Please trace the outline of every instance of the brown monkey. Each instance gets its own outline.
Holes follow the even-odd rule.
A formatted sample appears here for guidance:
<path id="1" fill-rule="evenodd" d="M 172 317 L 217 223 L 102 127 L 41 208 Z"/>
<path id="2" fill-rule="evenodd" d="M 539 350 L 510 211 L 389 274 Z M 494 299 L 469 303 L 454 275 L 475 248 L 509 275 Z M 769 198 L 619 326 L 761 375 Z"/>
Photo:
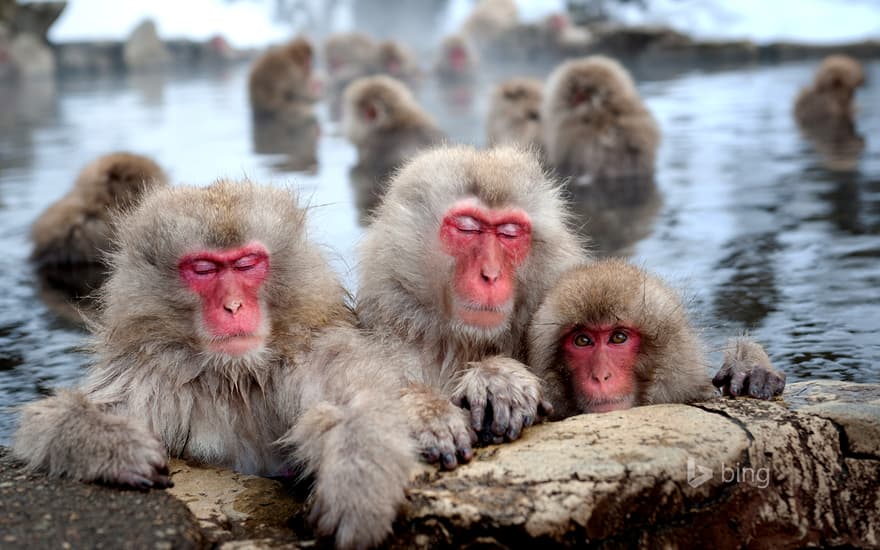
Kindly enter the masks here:
<path id="1" fill-rule="evenodd" d="M 320 535 L 334 536 L 338 547 L 366 547 L 379 543 L 390 531 L 414 457 L 400 404 L 388 397 L 397 391 L 397 380 L 365 366 L 356 370 L 332 360 L 343 351 L 363 348 L 351 324 L 352 313 L 345 303 L 346 293 L 306 232 L 305 213 L 286 190 L 221 179 L 208 187 L 174 187 L 150 194 L 137 210 L 119 222 L 118 248 L 111 257 L 112 274 L 103 289 L 94 345 L 96 360 L 80 390 L 67 390 L 24 407 L 13 452 L 31 467 L 58 476 L 141 487 L 169 487 L 166 454 L 256 474 L 281 474 L 293 466 L 314 475 L 312 518 Z"/>
<path id="2" fill-rule="evenodd" d="M 296 120 L 311 117 L 313 104 L 319 99 L 320 83 L 313 76 L 314 53 L 311 44 L 305 38 L 297 38 L 285 44 L 270 48 L 255 61 L 249 76 L 249 95 L 254 120 L 267 119 Z"/>
<path id="3" fill-rule="evenodd" d="M 466 36 L 481 48 L 489 44 L 499 36 L 502 32 L 515 26 L 519 18 L 518 9 L 514 0 L 479 0 L 471 11 L 462 26 L 462 34 Z"/>
<path id="4" fill-rule="evenodd" d="M 324 54 L 327 71 L 331 82 L 338 84 L 340 90 L 354 79 L 372 74 L 378 69 L 378 46 L 373 38 L 363 32 L 347 32 L 330 35 L 324 43 Z"/>
<path id="5" fill-rule="evenodd" d="M 392 40 L 386 40 L 378 44 L 378 70 L 382 73 L 402 81 L 413 82 L 419 77 L 421 73 L 416 56 L 410 49 L 400 42 Z"/>
<path id="6" fill-rule="evenodd" d="M 446 140 L 445 136 L 426 112 L 420 107 L 410 91 L 403 83 L 383 74 L 356 80 L 346 89 L 343 100 L 343 116 L 342 125 L 346 136 L 358 149 L 358 165 L 373 168 L 376 172 L 387 173 L 420 150 Z"/>
<path id="7" fill-rule="evenodd" d="M 559 174 L 587 184 L 596 179 L 641 176 L 653 174 L 660 133 L 654 118 L 642 102 L 628 72 L 617 62 L 605 56 L 597 55 L 565 62 L 557 67 L 547 80 L 541 114 L 548 162 Z"/>
<path id="8" fill-rule="evenodd" d="M 489 145 L 509 144 L 540 148 L 542 143 L 542 133 L 540 117 L 543 84 L 539 80 L 528 78 L 511 78 L 499 84 L 492 92 L 487 119 L 487 135 Z"/>
<path id="9" fill-rule="evenodd" d="M 864 71 L 858 61 L 846 55 L 832 55 L 825 58 L 819 68 L 811 85 L 802 89 L 796 101 L 794 113 L 801 130 L 807 139 L 811 141 L 822 157 L 825 165 L 831 170 L 852 170 L 864 148 L 864 139 L 857 131 L 854 118 L 855 112 L 854 98 L 856 89 L 864 84 Z"/>
<path id="10" fill-rule="evenodd" d="M 453 84 L 467 83 L 475 80 L 479 61 L 476 51 L 469 39 L 459 34 L 453 34 L 445 38 L 442 42 L 438 59 L 435 65 L 435 73 L 443 84 Z"/>
<path id="11" fill-rule="evenodd" d="M 118 152 L 100 157 L 83 168 L 70 191 L 40 215 L 31 227 L 31 238 L 34 244 L 31 259 L 40 269 L 101 262 L 103 254 L 109 249 L 114 233 L 111 221 L 116 212 L 134 207 L 147 191 L 167 185 L 167 176 L 155 162 L 146 157 L 130 153 Z"/>
<path id="12" fill-rule="evenodd" d="M 821 64 L 811 85 L 802 89 L 795 102 L 795 116 L 801 127 L 809 129 L 818 128 L 826 128 L 836 125 L 852 124 L 855 110 L 853 101 L 856 89 L 864 84 L 865 78 L 863 69 L 857 60 L 845 55 L 832 55 L 825 58 Z"/>
<path id="13" fill-rule="evenodd" d="M 760 345 L 746 338 L 731 341 L 725 350 L 724 365 L 714 380 L 710 380 L 700 338 L 690 323 L 680 297 L 658 278 L 620 259 L 606 259 L 570 270 L 547 295 L 529 328 L 529 366 L 541 378 L 555 419 L 586 412 L 602 412 L 658 403 L 684 403 L 704 400 L 716 395 L 713 384 L 731 395 L 747 395 L 767 399 L 782 392 L 786 375 L 774 369 Z"/>
<path id="14" fill-rule="evenodd" d="M 482 152 L 468 147 L 438 148 L 418 154 L 394 176 L 359 249 L 361 269 L 357 308 L 362 325 L 383 343 L 385 363 L 400 365 L 407 383 L 404 393 L 410 427 L 425 458 L 451 468 L 470 459 L 476 431 L 491 440 L 514 439 L 538 417 L 542 400 L 539 381 L 521 362 L 525 357 L 525 329 L 541 298 L 562 271 L 587 259 L 584 247 L 568 226 L 568 217 L 560 189 L 545 176 L 539 163 L 531 154 L 507 147 Z"/>

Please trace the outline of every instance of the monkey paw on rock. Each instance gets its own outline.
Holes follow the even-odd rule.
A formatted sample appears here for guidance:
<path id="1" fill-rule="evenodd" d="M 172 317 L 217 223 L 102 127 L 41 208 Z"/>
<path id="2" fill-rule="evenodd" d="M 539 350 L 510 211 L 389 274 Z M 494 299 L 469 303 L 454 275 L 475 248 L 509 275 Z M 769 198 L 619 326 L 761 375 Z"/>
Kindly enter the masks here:
<path id="1" fill-rule="evenodd" d="M 444 396 L 426 386 L 412 385 L 402 394 L 402 401 L 407 410 L 407 416 L 413 436 L 424 459 L 430 464 L 439 463 L 444 469 L 451 470 L 462 464 L 469 462 L 473 456 L 473 445 L 477 440 L 476 434 L 471 427 L 467 413 Z"/>
<path id="2" fill-rule="evenodd" d="M 723 394 L 735 397 L 740 396 L 749 396 L 765 400 L 781 394 L 785 386 L 786 377 L 784 373 L 774 368 L 770 360 L 762 346 L 746 337 L 729 340 L 725 348 L 723 364 L 721 368 L 712 380 L 713 385 L 721 389 Z"/>
<path id="3" fill-rule="evenodd" d="M 519 438 L 521 431 L 552 411 L 551 405 L 544 400 L 540 380 L 521 363 L 511 358 L 501 357 L 492 357 L 482 361 L 471 363 L 459 380 L 453 395 L 453 402 L 470 411 L 470 420 L 472 428 L 480 434 L 480 439 L 486 443 L 499 443 L 505 440 L 513 441 Z"/>

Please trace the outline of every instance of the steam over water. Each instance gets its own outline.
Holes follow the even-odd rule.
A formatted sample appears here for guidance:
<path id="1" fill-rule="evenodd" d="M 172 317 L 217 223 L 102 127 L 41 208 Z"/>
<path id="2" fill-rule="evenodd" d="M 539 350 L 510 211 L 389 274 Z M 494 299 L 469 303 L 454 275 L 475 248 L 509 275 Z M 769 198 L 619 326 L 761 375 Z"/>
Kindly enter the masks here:
<path id="1" fill-rule="evenodd" d="M 703 328 L 712 351 L 727 337 L 748 328 L 792 381 L 815 377 L 877 383 L 880 372 L 880 95 L 880 63 L 866 64 L 868 86 L 859 92 L 858 129 L 867 142 L 852 171 L 832 172 L 812 145 L 799 135 L 791 114 L 795 93 L 811 79 L 816 61 L 715 72 L 687 71 L 659 72 L 650 67 L 631 66 L 645 100 L 657 117 L 664 135 L 656 173 L 660 196 L 653 206 L 629 213 L 619 227 L 629 235 L 633 261 L 657 272 L 685 291 L 694 321 Z M 51 387 L 76 384 L 89 358 L 78 350 L 87 336 L 77 324 L 58 315 L 57 298 L 40 284 L 28 264 L 28 227 L 43 209 L 65 193 L 83 164 L 109 151 L 127 150 L 151 156 L 170 172 L 174 182 L 203 185 L 220 176 L 248 176 L 256 180 L 294 187 L 311 207 L 313 238 L 326 245 L 327 254 L 350 287 L 356 280 L 355 246 L 361 234 L 358 187 L 350 181 L 349 170 L 356 160 L 355 150 L 337 132 L 326 103 L 318 104 L 320 135 L 316 145 L 317 168 L 311 172 L 296 169 L 301 155 L 263 154 L 268 145 L 253 136 L 246 94 L 247 66 L 218 71 L 160 76 L 61 80 L 54 86 L 0 87 L 0 312 L 0 444 L 8 444 L 16 416 L 11 408 L 48 392 Z M 441 90 L 427 77 L 418 91 L 419 98 L 453 140 L 482 146 L 488 89 L 501 76 L 484 73 L 474 89 Z M 552 67 L 532 67 L 526 72 L 543 77 Z"/>

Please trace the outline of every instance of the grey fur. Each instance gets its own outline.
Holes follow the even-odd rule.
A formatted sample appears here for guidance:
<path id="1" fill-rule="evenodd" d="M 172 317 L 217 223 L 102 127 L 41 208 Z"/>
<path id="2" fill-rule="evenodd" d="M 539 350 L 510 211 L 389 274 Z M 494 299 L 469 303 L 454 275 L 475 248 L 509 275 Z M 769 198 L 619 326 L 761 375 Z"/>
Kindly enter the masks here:
<path id="1" fill-rule="evenodd" d="M 331 359 L 359 341 L 343 288 L 306 233 L 305 213 L 286 190 L 221 180 L 206 188 L 175 187 L 148 196 L 139 209 L 119 221 L 119 245 L 112 257 L 113 272 L 103 291 L 94 344 L 95 360 L 79 392 L 64 392 L 24 407 L 21 425 L 15 437 L 14 453 L 32 469 L 87 481 L 164 486 L 165 453 L 254 474 L 280 474 L 295 465 L 316 476 L 313 514 L 319 534 L 335 537 L 336 545 L 345 549 L 376 545 L 390 532 L 415 455 L 406 436 L 401 405 L 394 398 L 398 380 L 382 372 L 340 364 Z M 271 329 L 264 346 L 239 357 L 208 351 L 198 296 L 180 282 L 176 263 L 186 252 L 237 247 L 253 241 L 260 241 L 270 253 L 270 272 L 259 293 Z"/>

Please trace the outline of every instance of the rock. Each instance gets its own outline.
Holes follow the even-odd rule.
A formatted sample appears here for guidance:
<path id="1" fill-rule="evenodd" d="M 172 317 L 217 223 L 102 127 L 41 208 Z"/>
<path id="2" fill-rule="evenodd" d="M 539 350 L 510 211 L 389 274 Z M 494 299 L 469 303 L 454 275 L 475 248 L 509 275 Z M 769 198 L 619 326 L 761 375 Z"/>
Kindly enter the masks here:
<path id="1" fill-rule="evenodd" d="M 267 547 L 280 542 L 291 543 L 299 538 L 313 538 L 304 521 L 305 508 L 304 499 L 298 499 L 290 483 L 284 483 L 280 480 L 250 476 L 219 468 L 195 465 L 174 459 L 169 466 L 175 486 L 167 491 L 187 504 L 197 519 L 208 541 L 215 546 L 221 543 L 223 548 Z"/>
<path id="2" fill-rule="evenodd" d="M 67 480 L 49 479 L 42 475 L 28 473 L 8 456 L 8 451 L 0 447 L 0 547 L 37 549 L 48 548 L 171 548 L 180 549 L 203 548 L 205 543 L 195 519 L 185 505 L 165 491 L 136 492 Z"/>
<path id="3" fill-rule="evenodd" d="M 67 2 L 63 1 L 46 2 L 42 1 L 38 2 L 33 2 L 19 3 L 14 12 L 13 25 L 13 30 L 17 33 L 22 33 L 31 34 L 37 37 L 44 43 L 48 43 L 47 36 L 49 30 L 65 9 Z"/>
<path id="4" fill-rule="evenodd" d="M 19 77 L 27 79 L 51 77 L 55 73 L 55 57 L 49 46 L 32 34 L 25 33 L 17 35 L 13 38 L 10 49 L 10 55 L 15 72 Z"/>
<path id="5" fill-rule="evenodd" d="M 136 71 L 145 70 L 154 70 L 164 67 L 170 59 L 169 51 L 158 36 L 155 23 L 148 18 L 142 22 L 132 31 L 123 48 L 123 55 L 126 67 L 130 70 Z"/>
<path id="6" fill-rule="evenodd" d="M 818 380 L 791 384 L 785 390 L 785 402 L 791 409 L 816 415 L 829 419 L 843 430 L 844 455 L 880 459 L 880 386 L 869 384 L 858 384 L 838 381 Z"/>

